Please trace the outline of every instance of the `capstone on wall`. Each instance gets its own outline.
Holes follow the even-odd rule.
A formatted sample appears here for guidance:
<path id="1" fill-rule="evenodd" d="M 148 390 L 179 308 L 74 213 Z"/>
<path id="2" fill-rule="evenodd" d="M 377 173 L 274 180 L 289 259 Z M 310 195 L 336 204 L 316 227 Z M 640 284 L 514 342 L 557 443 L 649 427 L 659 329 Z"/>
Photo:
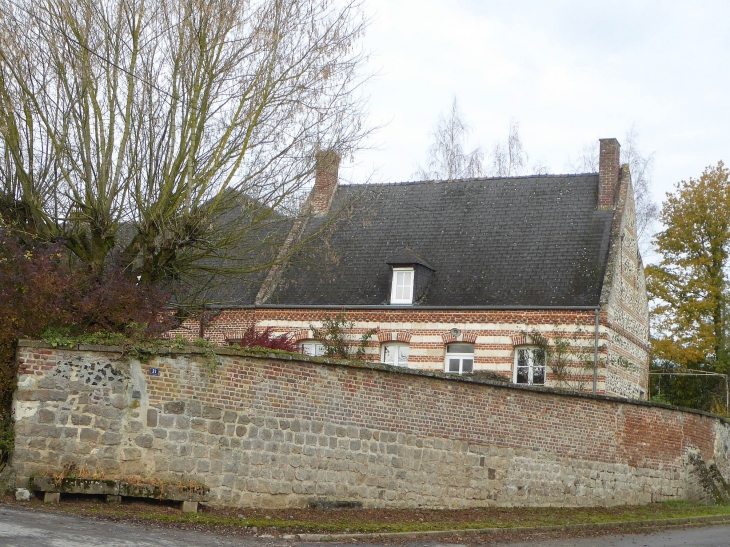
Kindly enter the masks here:
<path id="1" fill-rule="evenodd" d="M 171 352 L 144 363 L 127 359 L 112 348 L 82 347 L 78 350 L 55 350 L 36 342 L 21 342 L 18 352 L 19 373 L 15 404 L 16 446 L 11 462 L 21 487 L 31 475 L 58 472 L 71 461 L 112 478 L 193 478 L 211 488 L 211 504 L 238 506 L 303 506 L 316 499 L 362 502 L 365 507 L 417 507 L 450 508 L 480 506 L 611 505 L 702 497 L 703 488 L 688 458 L 728 471 L 730 429 L 727 422 L 708 415 L 598 396 L 568 394 L 482 382 L 373 364 L 329 363 L 322 359 L 266 358 L 220 350 L 220 362 L 214 369 L 204 354 Z"/>

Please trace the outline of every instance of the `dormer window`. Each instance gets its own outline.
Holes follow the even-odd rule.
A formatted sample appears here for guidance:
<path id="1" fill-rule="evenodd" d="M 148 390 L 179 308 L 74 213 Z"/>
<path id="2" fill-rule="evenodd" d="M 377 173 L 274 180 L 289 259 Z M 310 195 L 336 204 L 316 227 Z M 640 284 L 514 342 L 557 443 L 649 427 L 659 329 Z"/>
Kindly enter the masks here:
<path id="1" fill-rule="evenodd" d="M 414 273 L 414 267 L 404 268 L 394 268 L 392 270 L 393 274 L 390 304 L 413 304 Z"/>

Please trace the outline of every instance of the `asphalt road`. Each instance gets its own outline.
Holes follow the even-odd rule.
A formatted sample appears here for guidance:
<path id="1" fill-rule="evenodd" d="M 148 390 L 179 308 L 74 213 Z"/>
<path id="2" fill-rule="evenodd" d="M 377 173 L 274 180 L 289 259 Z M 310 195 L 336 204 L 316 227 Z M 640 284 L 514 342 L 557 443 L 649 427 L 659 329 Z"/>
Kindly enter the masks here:
<path id="1" fill-rule="evenodd" d="M 168 529 L 124 523 L 117 523 L 56 513 L 48 513 L 0 506 L 0 546 L 5 547 L 189 547 L 198 547 L 285 546 L 286 542 L 256 538 L 229 537 L 212 534 Z"/>
<path id="2" fill-rule="evenodd" d="M 5 547 L 214 547 L 288 547 L 295 544 L 299 547 L 312 547 L 317 544 L 307 544 L 276 538 L 252 537 L 231 537 L 214 534 L 166 529 L 152 526 L 110 522 L 56 513 L 48 513 L 4 506 L 0 506 L 0 546 Z M 730 526 L 724 525 L 682 530 L 672 530 L 646 535 L 625 535 L 578 539 L 541 540 L 504 544 L 510 547 L 620 547 L 730 547 Z M 407 543 L 400 543 L 400 547 L 463 547 L 459 545 L 431 540 L 420 540 Z M 353 547 L 353 542 L 341 543 L 323 543 L 322 547 Z M 364 542 L 358 542 L 359 547 L 379 547 L 383 546 L 370 546 Z M 470 537 L 469 544 L 479 542 L 478 537 Z"/>
<path id="3" fill-rule="evenodd" d="M 723 525 L 700 528 L 693 528 L 682 530 L 669 530 L 646 535 L 642 534 L 634 535 L 605 536 L 597 538 L 552 540 L 510 543 L 508 547 L 644 547 L 730 547 L 730 526 Z"/>

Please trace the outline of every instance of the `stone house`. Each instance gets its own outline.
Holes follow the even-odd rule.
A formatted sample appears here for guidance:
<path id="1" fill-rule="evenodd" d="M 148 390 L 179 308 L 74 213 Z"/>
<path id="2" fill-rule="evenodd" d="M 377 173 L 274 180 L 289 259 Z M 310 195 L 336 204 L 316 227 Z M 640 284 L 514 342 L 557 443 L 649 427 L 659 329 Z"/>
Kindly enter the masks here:
<path id="1" fill-rule="evenodd" d="M 367 358 L 395 365 L 458 374 L 486 374 L 515 383 L 561 387 L 640 399 L 646 398 L 648 379 L 649 322 L 645 279 L 637 242 L 633 192 L 628 165 L 620 166 L 620 145 L 616 139 L 601 139 L 599 173 L 354 185 L 338 184 L 339 157 L 333 152 L 318 153 L 315 185 L 304 208 L 309 214 L 291 223 L 289 236 L 279 255 L 288 259 L 256 278 L 228 284 L 208 308 L 215 310 L 203 328 L 189 320 L 178 332 L 204 333 L 215 341 L 234 343 L 251 324 L 294 336 L 305 354 L 322 355 L 324 347 L 313 335 L 311 326 L 341 314 L 354 323 L 353 338 L 377 327 L 367 346 Z M 308 241 L 299 247 L 290 247 L 295 241 Z"/>

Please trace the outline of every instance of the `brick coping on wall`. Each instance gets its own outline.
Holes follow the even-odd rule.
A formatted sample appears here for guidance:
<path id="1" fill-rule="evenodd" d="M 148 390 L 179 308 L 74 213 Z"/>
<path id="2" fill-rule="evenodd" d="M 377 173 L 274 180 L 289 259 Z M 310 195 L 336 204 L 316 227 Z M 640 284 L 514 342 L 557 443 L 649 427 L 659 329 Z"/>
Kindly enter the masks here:
<path id="1" fill-rule="evenodd" d="M 440 372 L 400 367 L 369 361 L 352 361 L 309 356 L 302 354 L 270 353 L 233 348 L 219 347 L 213 350 L 218 355 L 245 357 L 273 360 L 308 362 L 325 365 L 361 369 L 368 369 L 407 375 L 427 377 L 448 382 L 461 382 L 486 385 L 502 389 L 540 393 L 572 398 L 578 398 L 666 409 L 717 419 L 730 426 L 730 419 L 704 411 L 659 403 L 634 399 L 627 399 L 606 395 L 581 392 L 574 392 L 546 387 L 530 386 L 492 381 L 480 378 L 448 374 Z M 74 346 L 56 346 L 42 341 L 22 339 L 18 341 L 18 347 L 27 347 L 59 350 L 113 353 L 124 354 L 124 348 L 117 346 L 78 344 Z M 191 346 L 183 349 L 161 347 L 150 351 L 154 355 L 204 355 L 208 350 Z"/>
<path id="2" fill-rule="evenodd" d="M 558 305 L 451 305 L 447 306 L 427 305 L 390 304 L 356 305 L 351 304 L 347 305 L 340 304 L 316 305 L 266 304 L 245 305 L 223 304 L 208 304 L 205 309 L 214 310 L 318 310 L 328 311 L 337 310 L 342 312 L 367 310 L 384 311 L 402 310 L 413 311 L 482 311 L 593 311 L 597 309 L 603 311 L 602 307 L 598 305 L 572 306 Z"/>

